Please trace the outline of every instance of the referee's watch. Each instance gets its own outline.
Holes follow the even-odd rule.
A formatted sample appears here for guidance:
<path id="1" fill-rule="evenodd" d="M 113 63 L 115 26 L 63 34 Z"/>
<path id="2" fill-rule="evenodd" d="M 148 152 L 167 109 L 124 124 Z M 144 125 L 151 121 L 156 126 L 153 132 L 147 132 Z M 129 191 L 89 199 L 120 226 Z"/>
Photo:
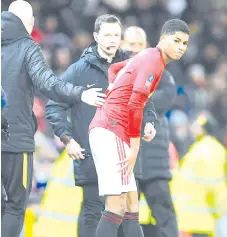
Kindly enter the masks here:
<path id="1" fill-rule="evenodd" d="M 66 134 L 62 136 L 61 135 L 60 139 L 64 144 L 65 146 L 69 144 L 70 143 L 70 139 L 72 138 L 68 137 Z"/>

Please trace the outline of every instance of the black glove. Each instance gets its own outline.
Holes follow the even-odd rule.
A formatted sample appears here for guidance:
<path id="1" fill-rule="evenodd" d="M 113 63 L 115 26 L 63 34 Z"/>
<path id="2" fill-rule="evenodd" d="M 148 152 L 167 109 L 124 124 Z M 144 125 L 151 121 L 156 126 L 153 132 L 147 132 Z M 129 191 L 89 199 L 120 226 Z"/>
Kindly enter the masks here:
<path id="1" fill-rule="evenodd" d="M 9 138 L 9 134 L 8 129 L 9 127 L 7 119 L 6 119 L 2 113 L 1 114 L 1 141 L 7 141 Z"/>

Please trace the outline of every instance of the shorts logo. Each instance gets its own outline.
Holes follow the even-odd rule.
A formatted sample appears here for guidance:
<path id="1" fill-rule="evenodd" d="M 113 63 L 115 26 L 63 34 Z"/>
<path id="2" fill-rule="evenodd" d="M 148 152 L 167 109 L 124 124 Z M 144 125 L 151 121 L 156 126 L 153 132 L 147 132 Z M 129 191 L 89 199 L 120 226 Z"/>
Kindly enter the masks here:
<path id="1" fill-rule="evenodd" d="M 155 77 L 155 76 L 151 74 L 149 75 L 148 76 L 148 77 L 145 83 L 145 89 L 150 92 L 150 88 Z"/>

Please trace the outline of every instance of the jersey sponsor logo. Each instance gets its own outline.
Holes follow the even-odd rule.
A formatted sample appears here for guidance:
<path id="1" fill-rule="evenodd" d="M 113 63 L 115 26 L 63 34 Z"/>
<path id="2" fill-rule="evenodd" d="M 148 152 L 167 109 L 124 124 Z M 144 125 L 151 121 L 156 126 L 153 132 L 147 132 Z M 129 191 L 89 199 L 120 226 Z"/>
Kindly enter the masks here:
<path id="1" fill-rule="evenodd" d="M 145 88 L 149 93 L 150 90 L 150 86 L 151 88 L 152 83 L 154 80 L 155 76 L 151 74 L 150 75 L 149 74 L 145 83 Z"/>

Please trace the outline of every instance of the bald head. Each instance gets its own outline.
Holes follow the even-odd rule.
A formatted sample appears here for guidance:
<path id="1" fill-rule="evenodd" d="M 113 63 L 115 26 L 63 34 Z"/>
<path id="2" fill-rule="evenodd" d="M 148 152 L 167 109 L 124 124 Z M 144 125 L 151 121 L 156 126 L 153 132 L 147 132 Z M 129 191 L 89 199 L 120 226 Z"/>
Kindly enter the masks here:
<path id="1" fill-rule="evenodd" d="M 8 11 L 12 13 L 21 19 L 21 20 L 29 34 L 31 34 L 31 33 L 33 29 L 34 23 L 33 10 L 31 5 L 27 2 L 23 0 L 17 0 L 13 2 L 12 2 L 9 7 Z"/>
<path id="2" fill-rule="evenodd" d="M 126 29 L 124 33 L 124 46 L 126 50 L 129 50 L 134 52 L 137 53 L 146 48 L 147 44 L 147 37 L 145 32 L 142 28 L 135 26 L 131 26 Z"/>

